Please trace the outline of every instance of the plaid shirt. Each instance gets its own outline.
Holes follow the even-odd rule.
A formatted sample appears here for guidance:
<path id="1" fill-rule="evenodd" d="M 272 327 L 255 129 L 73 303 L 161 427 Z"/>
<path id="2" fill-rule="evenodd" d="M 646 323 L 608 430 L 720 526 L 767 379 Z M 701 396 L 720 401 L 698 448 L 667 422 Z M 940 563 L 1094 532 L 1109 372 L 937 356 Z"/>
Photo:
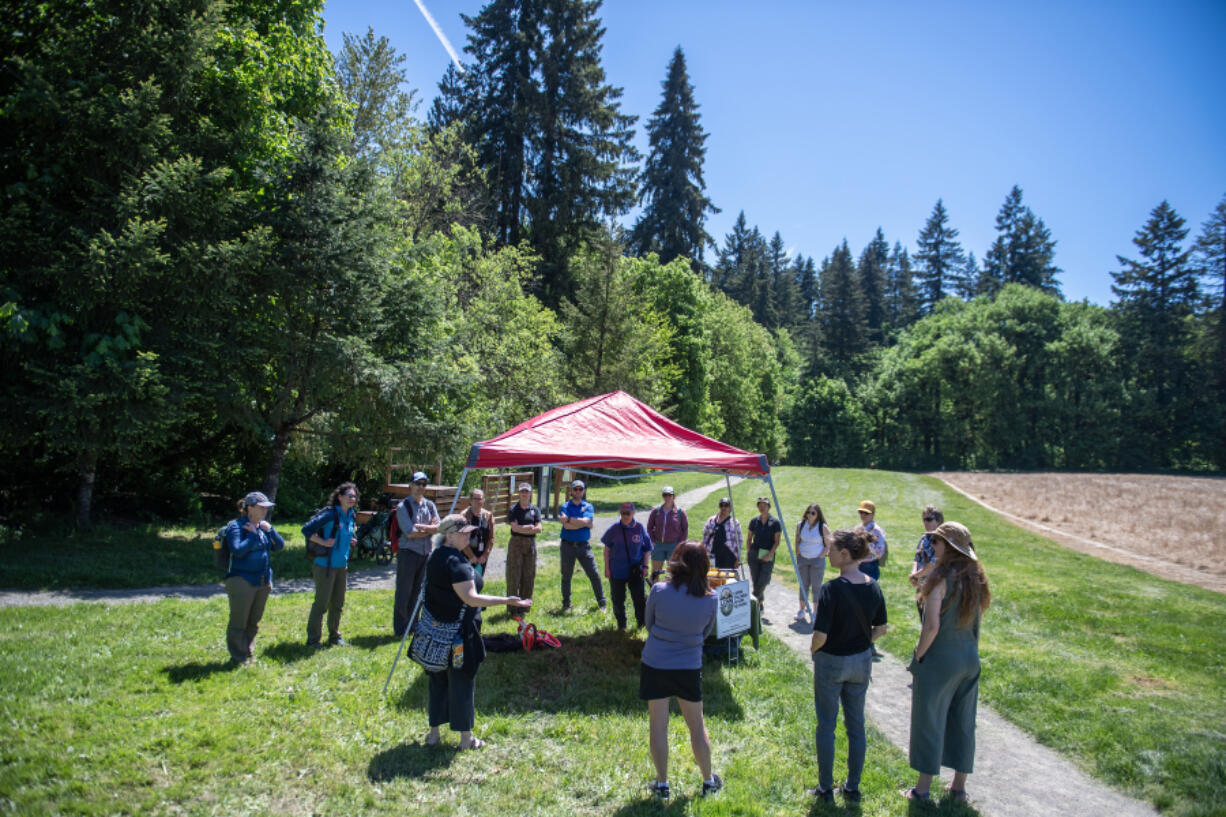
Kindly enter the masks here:
<path id="1" fill-rule="evenodd" d="M 932 533 L 926 533 L 921 536 L 917 545 L 915 557 L 915 561 L 917 569 L 922 569 L 935 561 L 935 552 L 932 542 Z"/>
<path id="2" fill-rule="evenodd" d="M 742 534 L 740 525 L 736 518 L 730 515 L 723 523 L 726 533 L 726 546 L 735 556 L 738 562 L 741 558 L 742 540 Z M 717 520 L 718 514 L 708 519 L 704 527 L 702 541 L 714 565 L 714 533 L 718 524 Z"/>

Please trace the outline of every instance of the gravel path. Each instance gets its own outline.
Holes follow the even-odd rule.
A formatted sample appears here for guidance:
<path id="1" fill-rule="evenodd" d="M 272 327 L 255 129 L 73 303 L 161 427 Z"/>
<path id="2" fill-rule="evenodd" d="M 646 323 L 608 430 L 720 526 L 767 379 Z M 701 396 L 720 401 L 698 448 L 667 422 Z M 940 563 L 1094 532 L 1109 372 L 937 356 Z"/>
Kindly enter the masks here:
<path id="1" fill-rule="evenodd" d="M 1054 811 L 1081 817 L 1155 817 L 1159 814 L 1151 805 L 1126 796 L 1082 772 L 1072 764 L 981 704 L 978 711 L 976 770 L 967 783 L 976 810 L 987 817 L 1029 817 Z M 910 677 L 901 661 L 888 653 L 874 668 L 865 711 L 871 723 L 905 753 L 908 742 L 910 707 Z M 220 584 L 120 590 L 91 590 L 40 592 L 0 591 L 0 607 L 31 605 L 64 605 L 85 602 L 123 603 L 156 601 L 165 598 L 205 599 L 224 594 L 224 588 Z M 797 605 L 796 590 L 778 581 L 767 587 L 767 629 L 807 661 L 811 629 L 807 624 L 791 622 Z M 353 570 L 349 579 L 349 589 L 394 588 L 394 567 Z M 678 495 L 678 504 L 689 509 L 712 493 L 724 489 L 724 481 Z M 276 595 L 314 590 L 310 578 L 277 582 Z M 505 549 L 496 550 L 486 568 L 490 579 L 504 576 Z M 613 517 L 598 517 L 593 532 L 594 540 L 617 519 Z M 912 778 L 898 783 L 900 788 L 915 782 Z M 649 510 L 636 514 L 645 523 Z M 540 543 L 542 547 L 558 546 L 556 541 Z M 701 521 L 691 520 L 691 532 Z M 813 728 L 806 715 L 806 730 Z"/>

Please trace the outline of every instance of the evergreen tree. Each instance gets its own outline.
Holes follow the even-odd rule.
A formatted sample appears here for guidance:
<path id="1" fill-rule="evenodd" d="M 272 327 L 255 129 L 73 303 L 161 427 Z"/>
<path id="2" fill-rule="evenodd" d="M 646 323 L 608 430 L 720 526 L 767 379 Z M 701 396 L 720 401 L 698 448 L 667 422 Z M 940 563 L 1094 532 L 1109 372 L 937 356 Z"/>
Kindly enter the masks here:
<path id="1" fill-rule="evenodd" d="M 1112 292 L 1117 296 L 1116 308 L 1121 324 L 1121 335 L 1135 388 L 1137 438 L 1130 444 L 1145 461 L 1130 464 L 1153 467 L 1173 462 L 1173 431 L 1183 425 L 1182 403 L 1187 394 L 1185 354 L 1188 335 L 1186 319 L 1193 313 L 1199 295 L 1196 271 L 1189 261 L 1191 250 L 1181 247 L 1188 233 L 1185 222 L 1166 201 L 1162 201 L 1133 239 L 1141 257 L 1139 261 L 1117 256 L 1121 269 L 1113 274 Z"/>
<path id="2" fill-rule="evenodd" d="M 1202 227 L 1202 232 L 1195 245 L 1196 258 L 1205 284 L 1209 315 L 1213 334 L 1211 376 L 1215 384 L 1217 424 L 1214 436 L 1217 442 L 1214 446 L 1216 462 L 1219 469 L 1226 465 L 1226 196 L 1218 204 Z"/>
<path id="3" fill-rule="evenodd" d="M 798 294 L 797 310 L 793 321 L 795 325 L 802 325 L 812 319 L 816 311 L 818 296 L 818 280 L 816 268 L 813 258 L 797 255 L 793 265 L 793 276 Z"/>
<path id="4" fill-rule="evenodd" d="M 547 304 L 556 304 L 571 285 L 567 255 L 583 241 L 603 233 L 602 217 L 623 215 L 634 203 L 634 172 L 627 164 L 637 161 L 639 155 L 632 145 L 634 116 L 620 113 L 621 89 L 607 84 L 600 58 L 604 30 L 597 15 L 601 0 L 534 0 L 539 4 L 541 36 L 534 40 L 533 65 L 540 78 L 540 92 L 534 100 L 529 138 L 532 160 L 529 165 L 530 190 L 525 202 L 531 225 L 529 236 L 533 247 L 541 257 L 542 295 Z"/>
<path id="5" fill-rule="evenodd" d="M 725 237 L 725 243 L 719 254 L 719 259 L 712 275 L 712 284 L 718 289 L 739 302 L 744 303 L 748 300 L 748 294 L 752 288 L 745 285 L 753 279 L 750 269 L 756 251 L 754 235 L 758 230 L 749 228 L 744 211 L 740 211 L 731 231 Z"/>
<path id="6" fill-rule="evenodd" d="M 824 349 L 837 375 L 851 374 L 856 358 L 868 349 L 867 306 L 862 286 L 859 281 L 850 249 L 845 238 L 823 265 L 820 281 L 820 319 Z"/>
<path id="7" fill-rule="evenodd" d="M 897 241 L 892 250 L 887 267 L 885 305 L 886 321 L 892 333 L 913 324 L 919 317 L 919 297 L 915 282 L 915 278 L 908 251 Z"/>
<path id="8" fill-rule="evenodd" d="M 427 115 L 427 125 L 432 133 L 437 133 L 451 126 L 464 124 L 468 115 L 468 99 L 473 90 L 469 80 L 474 74 L 459 69 L 454 62 L 449 64 L 438 86 L 438 93 L 432 102 Z"/>
<path id="9" fill-rule="evenodd" d="M 955 283 L 955 294 L 965 300 L 970 300 L 980 293 L 983 275 L 973 251 L 967 253 L 965 261 L 960 270 Z"/>
<path id="10" fill-rule="evenodd" d="M 1022 191 L 1016 184 L 1007 196 L 996 218 L 997 236 L 985 257 L 983 273 L 975 294 L 995 295 L 1006 283 L 1019 283 L 1058 296 L 1061 291 L 1055 277 L 1062 271 L 1053 264 L 1055 244 L 1049 229 L 1022 201 Z"/>
<path id="11" fill-rule="evenodd" d="M 859 279 L 864 295 L 869 343 L 876 345 L 884 344 L 884 327 L 887 321 L 885 300 L 886 294 L 886 280 L 890 249 L 883 232 L 879 226 L 874 237 L 861 253 L 858 265 Z"/>
<path id="12" fill-rule="evenodd" d="M 770 284 L 768 305 L 763 310 L 764 326 L 774 329 L 789 325 L 795 320 L 799 296 L 788 260 L 785 245 L 780 233 L 776 231 L 769 243 L 766 254 L 766 268 Z"/>
<path id="13" fill-rule="evenodd" d="M 947 211 L 939 198 L 918 239 L 918 249 L 915 256 L 919 266 L 918 276 L 920 309 L 922 314 L 930 314 L 937 303 L 952 293 L 960 276 L 964 259 L 962 246 L 957 240 L 960 231 L 949 226 Z"/>
<path id="14" fill-rule="evenodd" d="M 353 138 L 351 154 L 372 159 L 403 146 L 406 141 L 406 130 L 411 125 L 416 93 L 415 89 L 405 90 L 406 76 L 403 66 L 407 57 L 397 53 L 386 36 L 376 37 L 369 26 L 365 38 L 344 32 L 342 49 L 336 59 L 336 72 L 341 89 L 353 107 Z"/>
<path id="15" fill-rule="evenodd" d="M 446 101 L 433 110 L 432 126 L 438 127 L 460 119 L 466 140 L 477 148 L 478 158 L 490 188 L 491 218 L 495 241 L 500 245 L 518 245 L 527 219 L 526 201 L 528 177 L 529 138 L 535 127 L 535 105 L 540 93 L 539 79 L 534 72 L 533 57 L 540 38 L 539 0 L 492 0 L 474 17 L 463 16 L 470 30 L 465 50 L 473 61 L 461 78 L 450 68 L 440 84 L 440 94 Z"/>
<path id="16" fill-rule="evenodd" d="M 684 53 L 678 45 L 674 52 L 663 87 L 663 97 L 647 126 L 650 148 L 640 182 L 640 201 L 644 210 L 630 233 L 630 249 L 641 256 L 655 251 L 664 265 L 681 255 L 701 265 L 706 247 L 714 242 L 705 229 L 706 214 L 720 212 L 706 196 L 703 172 L 707 134 L 703 131 L 686 68 Z"/>

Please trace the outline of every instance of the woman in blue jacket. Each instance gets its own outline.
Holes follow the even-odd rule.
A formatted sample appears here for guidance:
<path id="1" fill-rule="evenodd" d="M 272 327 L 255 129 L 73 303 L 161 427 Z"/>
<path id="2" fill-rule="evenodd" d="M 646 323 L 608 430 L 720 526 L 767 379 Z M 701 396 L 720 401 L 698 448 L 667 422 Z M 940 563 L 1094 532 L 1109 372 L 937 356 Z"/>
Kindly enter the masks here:
<path id="1" fill-rule="evenodd" d="M 359 497 L 359 492 L 354 482 L 343 482 L 332 492 L 327 505 L 301 528 L 308 542 L 325 550 L 325 554 L 314 558 L 312 569 L 315 586 L 315 598 L 308 618 L 306 643 L 308 647 L 320 647 L 323 614 L 328 613 L 329 645 L 348 646 L 339 631 L 347 584 L 347 567 L 351 546 L 355 538 L 356 520 L 356 507 Z"/>
<path id="2" fill-rule="evenodd" d="M 253 643 L 272 585 L 270 553 L 284 548 L 284 540 L 266 518 L 274 503 L 263 493 L 254 490 L 239 502 L 240 517 L 228 524 L 225 535 L 230 557 L 230 566 L 225 578 L 225 585 L 230 611 L 227 633 L 227 645 L 232 661 L 236 663 L 248 663 L 253 657 Z"/>

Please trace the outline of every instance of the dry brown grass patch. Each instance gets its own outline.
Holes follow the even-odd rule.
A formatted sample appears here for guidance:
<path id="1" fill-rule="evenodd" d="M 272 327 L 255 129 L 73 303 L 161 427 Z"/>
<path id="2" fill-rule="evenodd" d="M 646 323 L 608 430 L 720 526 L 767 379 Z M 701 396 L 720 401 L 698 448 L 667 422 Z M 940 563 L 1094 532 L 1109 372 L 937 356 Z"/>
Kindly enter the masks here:
<path id="1" fill-rule="evenodd" d="M 1219 478 L 1126 474 L 1008 473 L 946 472 L 934 475 L 985 504 L 1020 519 L 1047 536 L 1056 531 L 1055 541 L 1111 560 L 1127 562 L 1151 572 L 1218 590 L 1226 590 L 1226 480 Z M 1096 542 L 1123 552 L 1117 553 L 1092 546 Z M 1128 559 L 1130 553 L 1146 558 Z"/>

